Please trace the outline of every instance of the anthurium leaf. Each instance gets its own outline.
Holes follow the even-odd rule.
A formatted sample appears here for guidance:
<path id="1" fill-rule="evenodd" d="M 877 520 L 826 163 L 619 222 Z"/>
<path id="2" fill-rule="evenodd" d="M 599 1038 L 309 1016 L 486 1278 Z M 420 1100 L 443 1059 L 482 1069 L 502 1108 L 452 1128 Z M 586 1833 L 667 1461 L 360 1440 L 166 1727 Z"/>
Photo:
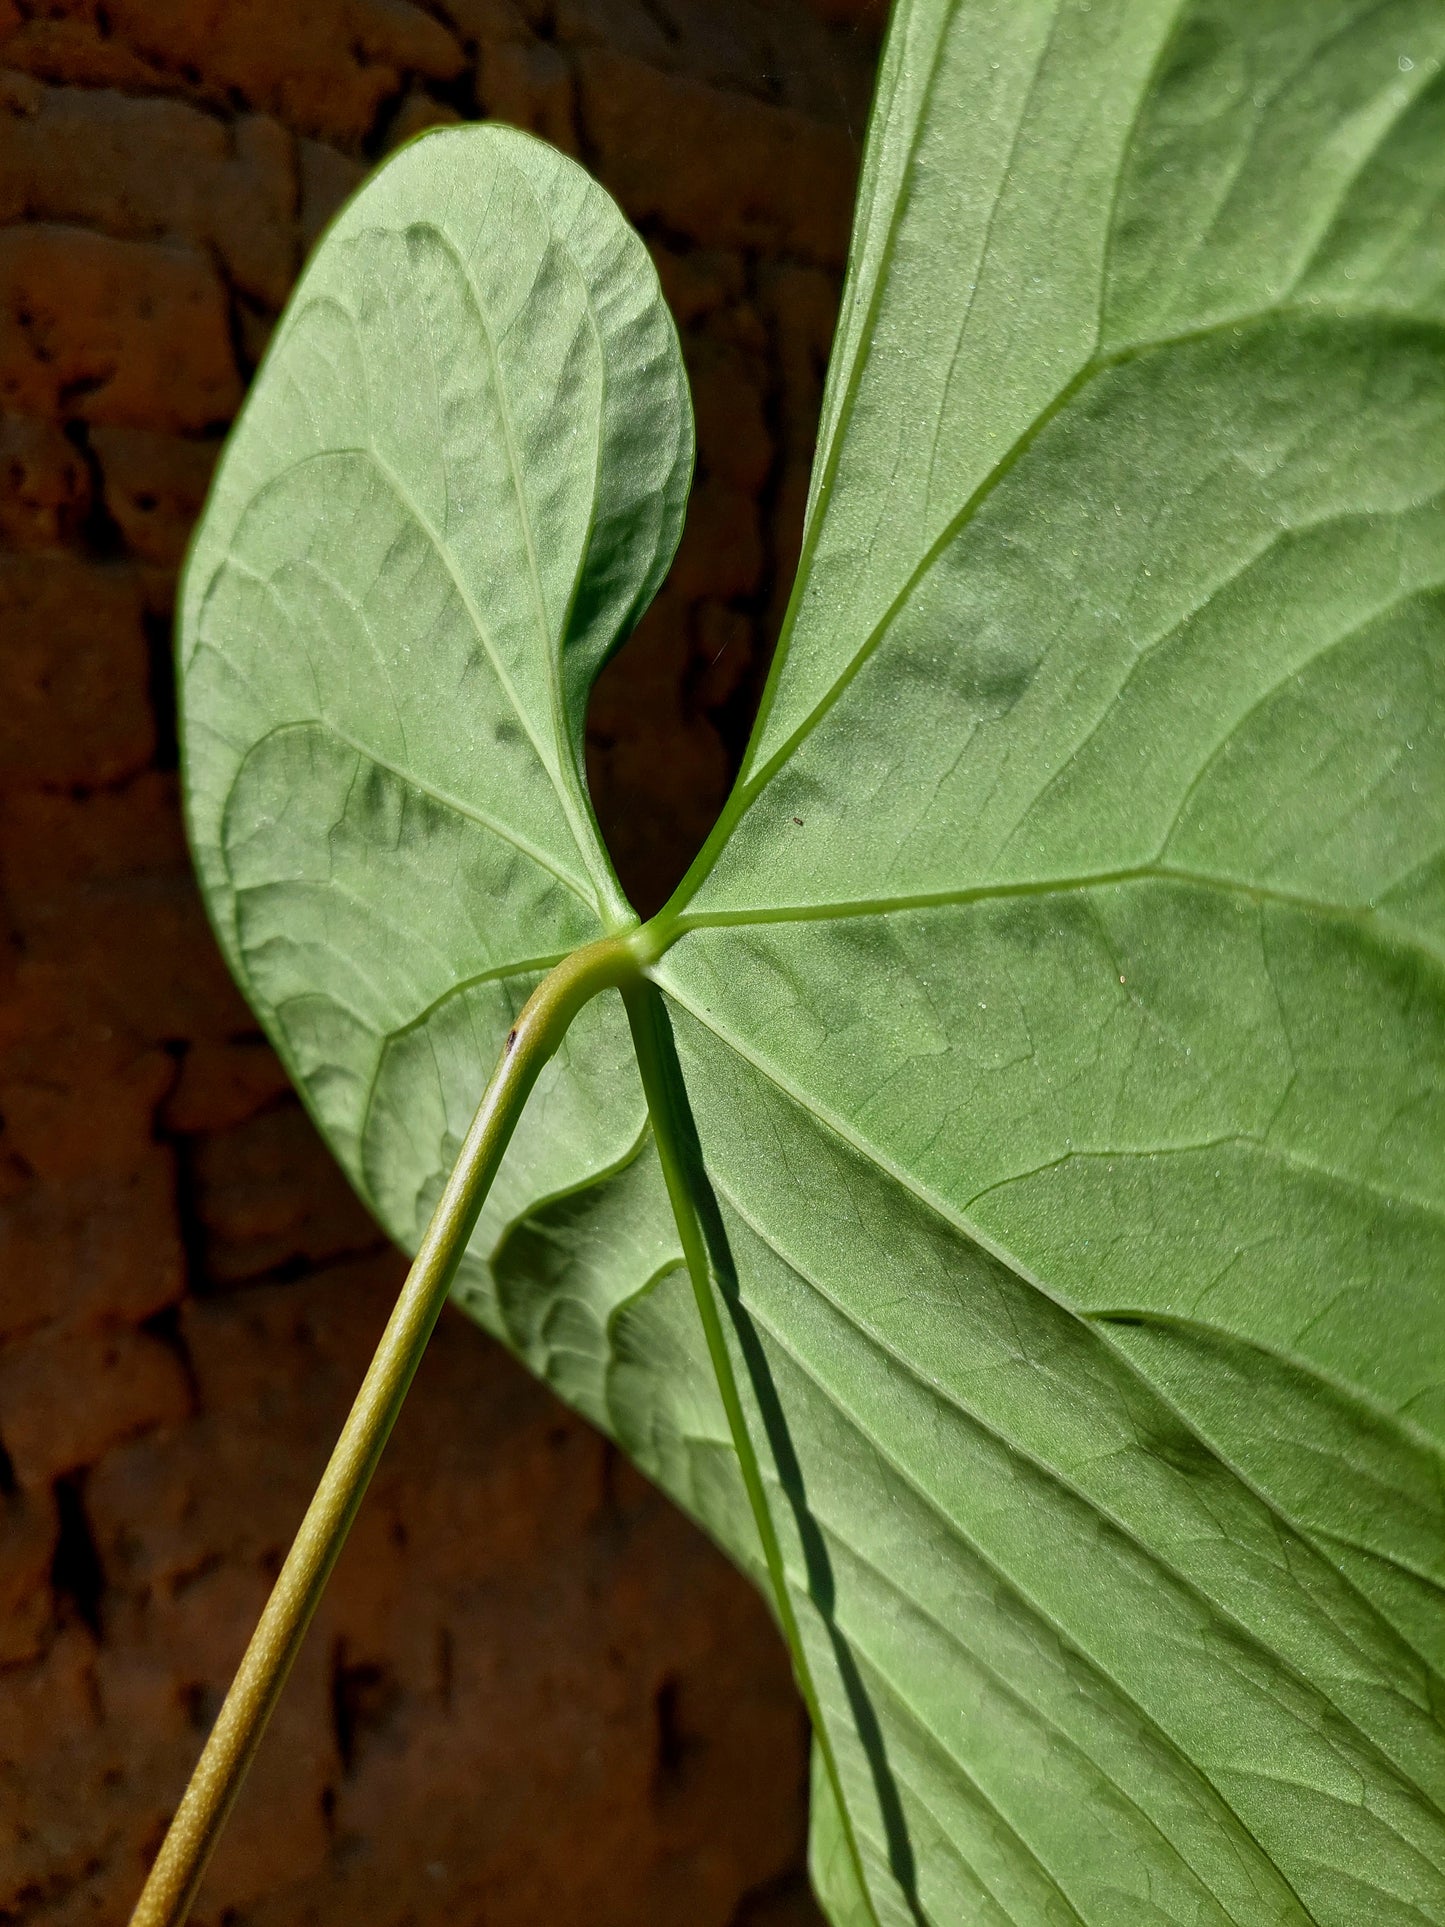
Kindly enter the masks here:
<path id="1" fill-rule="evenodd" d="M 1328 1926 L 1445 1920 L 1445 1099 L 1445 17 L 1436 1 L 915 0 L 896 9 L 881 71 L 797 585 L 741 780 L 687 880 L 649 929 L 654 1027 L 638 1074 L 616 1010 L 589 1005 L 519 1137 L 468 1260 L 467 1301 L 762 1577 L 763 1549 L 736 1447 L 760 1460 L 823 1738 L 814 1796 L 813 1879 L 838 1923 Z M 396 1235 L 414 1241 L 523 988 L 546 957 L 625 916 L 586 811 L 575 747 L 584 680 L 651 582 L 673 525 L 621 477 L 677 475 L 684 408 L 651 280 L 614 214 L 566 165 L 492 130 L 434 137 L 382 172 L 323 245 L 248 408 L 187 578 L 187 777 L 198 851 L 223 938 L 341 1156 Z M 321 448 L 388 445 L 422 405 L 340 374 L 361 351 L 309 336 L 336 309 L 408 380 L 421 330 L 365 319 L 427 298 L 426 251 L 351 270 L 342 250 L 467 206 L 474 278 L 532 290 L 539 275 L 486 194 L 426 181 L 429 153 L 489 170 L 497 140 L 540 233 L 595 207 L 631 277 L 668 353 L 635 353 L 599 401 L 559 351 L 555 301 L 515 325 L 535 410 L 504 467 L 476 403 L 415 436 L 413 497 L 465 504 L 500 529 L 448 628 L 422 595 L 445 516 L 404 537 L 328 475 L 319 501 L 287 490 Z M 518 501 L 568 503 L 585 466 L 589 528 L 635 527 L 644 553 L 577 648 L 547 584 L 508 629 L 528 579 L 507 536 Z M 575 463 L 559 417 L 583 393 L 634 423 L 631 467 Z M 722 1305 L 745 1424 L 739 1433 L 703 1339 L 684 1254 Z M 451 378 L 479 398 L 505 377 L 448 311 Z M 486 678 L 485 620 L 498 627 L 513 709 Z M 542 777 L 498 724 L 526 714 Z"/>

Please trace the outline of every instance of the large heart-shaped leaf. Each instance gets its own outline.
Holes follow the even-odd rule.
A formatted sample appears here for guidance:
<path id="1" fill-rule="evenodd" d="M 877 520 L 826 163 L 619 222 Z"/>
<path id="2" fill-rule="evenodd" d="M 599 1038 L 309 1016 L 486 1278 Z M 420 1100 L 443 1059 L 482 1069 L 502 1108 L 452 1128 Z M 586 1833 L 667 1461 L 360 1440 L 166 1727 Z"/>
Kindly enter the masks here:
<path id="1" fill-rule="evenodd" d="M 629 1451 L 762 1581 L 768 1532 L 781 1538 L 799 1671 L 820 1725 L 813 1873 L 834 1919 L 851 1923 L 1419 1923 L 1445 1920 L 1445 1336 L 1441 1069 L 1445 1050 L 1445 16 L 1436 0 L 917 0 L 898 8 L 885 53 L 798 581 L 744 772 L 712 839 L 641 943 L 647 986 L 588 1004 L 526 1113 L 464 1263 L 463 1300 Z M 589 679 L 650 594 L 675 542 L 691 438 L 675 342 L 641 246 L 581 171 L 524 137 L 493 127 L 432 135 L 387 165 L 340 219 L 302 283 L 226 457 L 187 575 L 184 617 L 185 784 L 198 859 L 226 951 L 351 1176 L 398 1239 L 415 1244 L 520 1001 L 552 959 L 630 919 L 589 815 L 578 747 Z M 721 1305 L 732 1367 L 710 1358 L 688 1273 Z"/>

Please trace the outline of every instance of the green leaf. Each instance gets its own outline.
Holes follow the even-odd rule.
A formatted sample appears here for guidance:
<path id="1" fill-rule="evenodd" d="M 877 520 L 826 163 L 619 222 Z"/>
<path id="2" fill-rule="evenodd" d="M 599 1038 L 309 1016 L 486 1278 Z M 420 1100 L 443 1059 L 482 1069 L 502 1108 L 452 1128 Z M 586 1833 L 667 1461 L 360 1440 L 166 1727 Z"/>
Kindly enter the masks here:
<path id="1" fill-rule="evenodd" d="M 646 937 L 644 1091 L 615 994 L 587 1006 L 527 1114 L 469 1252 L 463 1298 L 767 1583 L 746 1464 L 759 1461 L 801 1633 L 795 1661 L 819 1716 L 813 1878 L 838 1923 L 1415 1924 L 1445 1920 L 1445 1137 L 1445 17 L 1436 1 L 916 0 L 897 9 L 883 63 L 798 580 L 744 771 L 712 838 Z M 303 282 L 227 456 L 186 581 L 184 709 L 192 833 L 223 943 L 348 1170 L 399 1239 L 414 1244 L 524 990 L 549 958 L 627 919 L 586 805 L 577 746 L 588 678 L 650 592 L 675 538 L 689 427 L 675 347 L 645 258 L 599 190 L 537 144 L 488 128 L 431 136 L 383 169 L 341 219 Z M 687 1260 L 721 1309 L 733 1371 L 713 1371 Z M 744 1461 L 727 1404 L 741 1386 Z"/>

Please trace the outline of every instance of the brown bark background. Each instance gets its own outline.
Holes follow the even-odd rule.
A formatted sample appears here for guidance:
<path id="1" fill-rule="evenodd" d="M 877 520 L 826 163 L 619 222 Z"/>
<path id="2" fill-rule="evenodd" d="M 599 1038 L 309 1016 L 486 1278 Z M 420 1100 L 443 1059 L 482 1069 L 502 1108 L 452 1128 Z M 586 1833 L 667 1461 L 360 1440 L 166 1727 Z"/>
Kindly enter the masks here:
<path id="1" fill-rule="evenodd" d="M 723 801 L 791 576 L 880 20 L 863 0 L 0 0 L 0 1923 L 122 1923 L 360 1374 L 402 1271 L 320 1146 L 218 959 L 191 881 L 177 810 L 169 629 L 176 570 L 219 445 L 311 239 L 370 163 L 429 122 L 493 115 L 534 129 L 586 161 L 643 229 L 680 323 L 698 411 L 700 464 L 682 554 L 656 606 L 597 689 L 588 739 L 596 804 L 625 882 L 644 912 L 659 903 Z M 658 1924 L 776 1927 L 815 1919 L 803 1876 L 805 1735 L 784 1657 L 760 1602 L 695 1530 L 480 1332 L 447 1314 L 209 1880 L 196 1918 L 210 1927 Z"/>

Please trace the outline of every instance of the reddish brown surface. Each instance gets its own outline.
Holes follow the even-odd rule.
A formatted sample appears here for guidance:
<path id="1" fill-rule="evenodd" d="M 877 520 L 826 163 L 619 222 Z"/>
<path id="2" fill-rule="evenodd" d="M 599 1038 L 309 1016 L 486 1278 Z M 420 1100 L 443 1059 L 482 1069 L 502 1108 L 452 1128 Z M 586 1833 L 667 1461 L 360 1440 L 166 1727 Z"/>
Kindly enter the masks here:
<path id="1" fill-rule="evenodd" d="M 361 1371 L 401 1271 L 318 1144 L 217 959 L 191 881 L 176 809 L 168 640 L 175 571 L 217 447 L 310 238 L 371 157 L 432 120 L 489 112 L 541 130 L 591 164 L 645 229 L 683 329 L 701 430 L 699 477 L 679 567 L 628 655 L 605 674 L 592 714 L 592 772 L 608 837 L 641 908 L 658 902 L 722 800 L 791 570 L 873 52 L 872 7 L 841 0 L 245 0 L 0 1 L 0 1112 L 0 1922 L 121 1923 Z M 801 1923 L 812 1913 L 801 1880 L 805 1738 L 783 1659 L 760 1603 L 689 1525 L 473 1328 L 447 1317 L 205 1890 L 199 1921 L 273 1927 L 323 1924 Z"/>

